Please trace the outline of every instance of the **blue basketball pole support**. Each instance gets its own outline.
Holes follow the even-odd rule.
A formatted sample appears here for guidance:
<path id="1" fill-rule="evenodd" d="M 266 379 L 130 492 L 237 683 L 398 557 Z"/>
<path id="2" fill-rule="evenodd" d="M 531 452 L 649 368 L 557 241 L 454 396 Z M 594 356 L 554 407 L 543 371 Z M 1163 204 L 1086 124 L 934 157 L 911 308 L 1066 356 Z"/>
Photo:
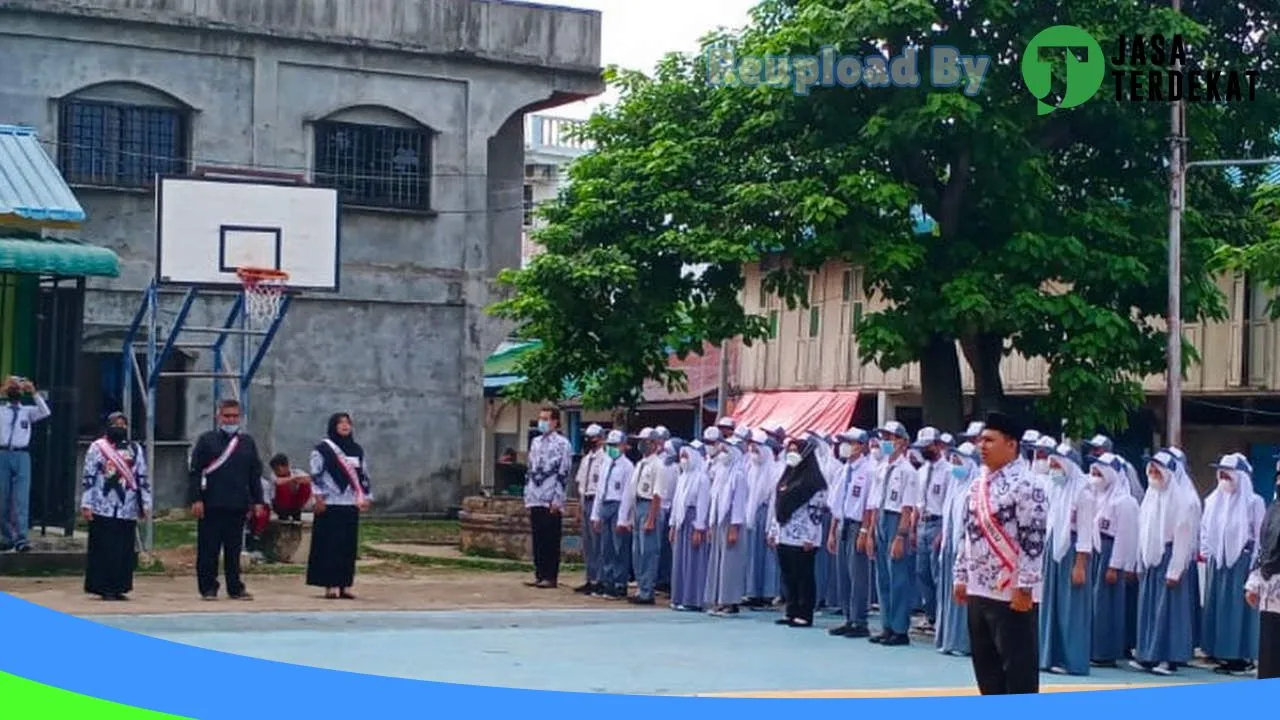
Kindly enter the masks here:
<path id="1" fill-rule="evenodd" d="M 135 374 L 143 376 L 138 378 L 146 403 L 145 435 L 143 440 L 149 471 L 155 472 L 155 415 L 158 379 L 165 376 L 183 376 L 191 378 L 209 378 L 213 380 L 213 398 L 220 399 L 221 379 L 236 379 L 240 399 L 246 415 L 251 384 L 291 304 L 292 296 L 286 294 L 276 315 L 265 330 L 249 330 L 244 293 L 237 295 L 223 323 L 216 327 L 187 328 L 186 324 L 199 292 L 196 287 L 188 290 L 170 328 L 161 342 L 158 311 L 160 294 L 158 285 L 153 281 L 144 292 L 142 304 L 125 332 L 122 351 L 122 401 L 126 416 L 130 418 Z M 177 345 L 178 337 L 184 330 L 216 335 L 211 344 L 198 346 L 212 351 L 213 372 L 208 373 L 166 373 L 162 369 Z M 242 339 L 242 362 L 239 373 L 230 374 L 225 370 L 223 353 L 228 336 L 238 334 Z M 137 367 L 135 346 L 139 344 L 138 334 L 145 319 L 147 325 L 146 360 L 142 367 Z M 154 512 L 147 517 L 144 548 L 149 551 L 154 547 Z M 260 336 L 258 347 L 249 360 L 249 335 Z"/>

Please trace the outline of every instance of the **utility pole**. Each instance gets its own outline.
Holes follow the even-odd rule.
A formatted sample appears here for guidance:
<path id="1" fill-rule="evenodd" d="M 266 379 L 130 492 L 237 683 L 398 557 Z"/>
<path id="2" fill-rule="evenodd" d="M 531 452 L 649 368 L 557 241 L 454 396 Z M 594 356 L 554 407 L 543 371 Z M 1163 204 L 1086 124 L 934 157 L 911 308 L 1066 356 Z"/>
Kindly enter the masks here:
<path id="1" fill-rule="evenodd" d="M 1184 103 L 1180 98 L 1172 101 L 1171 108 L 1170 165 L 1170 208 L 1168 254 L 1168 302 L 1167 321 L 1168 337 L 1166 394 L 1167 436 L 1163 445 L 1180 447 L 1182 423 L 1182 389 L 1181 246 L 1181 224 L 1184 205 L 1185 162 L 1184 153 Z M 1172 10 L 1181 13 L 1181 0 L 1172 0 Z M 1181 71 L 1180 63 L 1175 60 L 1174 71 Z"/>
<path id="2" fill-rule="evenodd" d="M 725 339 L 720 344 L 720 352 L 718 378 L 717 405 L 717 417 L 724 417 L 728 415 L 727 410 L 729 379 L 729 353 L 731 340 Z"/>

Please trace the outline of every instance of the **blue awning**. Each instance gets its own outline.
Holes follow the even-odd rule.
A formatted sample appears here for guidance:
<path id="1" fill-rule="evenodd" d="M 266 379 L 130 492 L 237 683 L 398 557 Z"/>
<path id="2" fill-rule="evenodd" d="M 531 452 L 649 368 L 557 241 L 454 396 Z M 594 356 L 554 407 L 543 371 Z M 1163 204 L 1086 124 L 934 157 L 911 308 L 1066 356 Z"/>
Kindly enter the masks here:
<path id="1" fill-rule="evenodd" d="M 85 220 L 86 214 L 51 158 L 44 150 L 34 129 L 22 126 L 0 125 L 0 222 L 28 225 L 52 224 L 57 225 L 78 225 Z"/>

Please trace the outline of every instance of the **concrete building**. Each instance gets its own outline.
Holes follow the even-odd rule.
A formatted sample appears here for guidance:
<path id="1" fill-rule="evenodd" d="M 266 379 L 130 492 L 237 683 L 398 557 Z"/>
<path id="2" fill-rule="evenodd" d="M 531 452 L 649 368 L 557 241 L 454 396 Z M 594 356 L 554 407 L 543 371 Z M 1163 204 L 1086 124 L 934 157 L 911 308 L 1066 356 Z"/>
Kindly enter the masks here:
<path id="1" fill-rule="evenodd" d="M 743 348 L 733 390 L 740 406 L 755 396 L 768 396 L 781 404 L 812 404 L 815 392 L 831 405 L 841 404 L 846 421 L 869 427 L 886 419 L 900 419 L 914 431 L 921 425 L 919 369 L 914 364 L 889 372 L 859 361 L 857 332 L 861 318 L 883 306 L 881 299 L 865 297 L 859 268 L 833 261 L 811 276 L 809 307 L 788 310 L 780 298 L 762 293 L 760 266 L 747 266 L 743 300 L 748 311 L 767 317 L 774 332 L 768 340 Z M 1263 497 L 1271 497 L 1273 457 L 1280 448 L 1280 324 L 1268 317 L 1265 308 L 1275 293 L 1242 277 L 1223 277 L 1218 284 L 1226 296 L 1230 315 L 1226 322 L 1188 323 L 1183 332 L 1200 357 L 1184 381 L 1183 444 L 1190 458 L 1192 475 L 1206 492 L 1213 484 L 1207 465 L 1229 451 L 1246 453 L 1258 470 L 1254 481 Z M 1143 452 L 1163 445 L 1165 377 L 1146 378 L 1147 406 L 1132 416 L 1129 430 L 1116 440 L 1133 462 L 1139 462 Z M 1011 397 L 1028 401 L 1048 393 L 1048 369 L 1043 359 L 1028 359 L 1014 352 L 1005 358 L 1001 370 L 1005 391 Z M 973 374 L 961 355 L 963 383 L 967 392 L 973 392 Z"/>
<path id="2" fill-rule="evenodd" d="M 85 440 L 98 432 L 104 414 L 119 407 L 122 336 L 156 270 L 154 177 L 230 168 L 256 170 L 338 188 L 342 201 L 341 286 L 337 294 L 306 294 L 296 299 L 254 384 L 248 421 L 264 452 L 285 452 L 301 465 L 332 411 L 349 410 L 369 456 L 381 510 L 418 512 L 454 506 L 463 490 L 480 484 L 483 365 L 510 329 L 486 315 L 498 271 L 520 264 L 525 114 L 601 93 L 599 13 L 488 0 L 310 0 L 304 3 L 265 3 L 254 0 L 0 0 L 0 118 L 37 128 L 89 216 L 83 236 L 120 255 L 120 277 L 89 281 L 78 422 Z M 188 440 L 211 425 L 211 384 L 165 377 L 158 388 L 156 480 L 160 507 L 182 504 Z M 207 325 L 224 315 L 231 296 L 215 295 L 195 305 L 190 323 Z M 175 353 L 172 370 L 208 369 L 207 352 Z M 182 294 L 166 292 L 172 305 Z"/>

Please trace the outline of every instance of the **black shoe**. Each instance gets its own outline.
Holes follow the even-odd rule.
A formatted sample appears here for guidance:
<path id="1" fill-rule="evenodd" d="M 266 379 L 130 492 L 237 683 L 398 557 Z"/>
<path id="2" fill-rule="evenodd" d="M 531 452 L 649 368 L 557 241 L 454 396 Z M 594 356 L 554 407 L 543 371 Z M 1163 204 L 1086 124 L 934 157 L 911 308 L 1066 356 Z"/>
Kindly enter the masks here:
<path id="1" fill-rule="evenodd" d="M 573 592 L 577 594 L 589 595 L 596 592 L 596 586 L 590 582 L 573 589 Z"/>
<path id="2" fill-rule="evenodd" d="M 533 586 L 538 589 L 553 589 L 557 588 L 558 584 L 553 581 L 544 580 L 540 581 Z"/>
<path id="3" fill-rule="evenodd" d="M 882 644 L 886 642 L 889 638 L 893 637 L 893 634 L 889 632 L 883 632 L 879 635 L 873 636 L 868 637 L 870 642 L 876 644 Z"/>
<path id="4" fill-rule="evenodd" d="M 724 609 L 724 613 L 732 615 L 733 614 L 737 614 L 740 612 L 738 604 L 733 604 Z"/>
<path id="5" fill-rule="evenodd" d="M 238 601 L 253 601 L 254 599 L 253 595 L 246 591 L 243 591 L 239 593 L 234 595 L 229 595 L 230 599 Z"/>
<path id="6" fill-rule="evenodd" d="M 831 628 L 827 631 L 829 635 L 838 637 L 847 635 L 854 627 L 850 624 L 846 624 Z"/>
<path id="7" fill-rule="evenodd" d="M 884 646 L 905 646 L 910 644 L 910 639 L 908 635 L 904 634 L 893 634 L 883 640 L 880 644 Z"/>
<path id="8" fill-rule="evenodd" d="M 1112 660 L 1091 660 L 1090 662 L 1091 666 L 1099 668 L 1116 668 L 1118 665 L 1116 661 Z"/>
<path id="9" fill-rule="evenodd" d="M 844 635 L 844 637 L 852 639 L 870 638 L 870 632 L 868 628 L 861 626 L 852 626 Z"/>
<path id="10" fill-rule="evenodd" d="M 791 625 L 792 618 L 788 617 L 784 617 L 786 618 L 781 618 L 774 621 L 776 625 L 787 626 Z"/>
<path id="11" fill-rule="evenodd" d="M 200 594 L 203 601 L 214 601 L 218 600 L 218 593 L 214 592 Z"/>
<path id="12" fill-rule="evenodd" d="M 789 624 L 794 628 L 812 628 L 813 625 L 812 621 L 804 618 L 793 618 Z"/>
<path id="13" fill-rule="evenodd" d="M 638 597 L 629 598 L 629 603 L 635 605 L 654 605 L 656 601 L 652 598 L 642 598 Z"/>

